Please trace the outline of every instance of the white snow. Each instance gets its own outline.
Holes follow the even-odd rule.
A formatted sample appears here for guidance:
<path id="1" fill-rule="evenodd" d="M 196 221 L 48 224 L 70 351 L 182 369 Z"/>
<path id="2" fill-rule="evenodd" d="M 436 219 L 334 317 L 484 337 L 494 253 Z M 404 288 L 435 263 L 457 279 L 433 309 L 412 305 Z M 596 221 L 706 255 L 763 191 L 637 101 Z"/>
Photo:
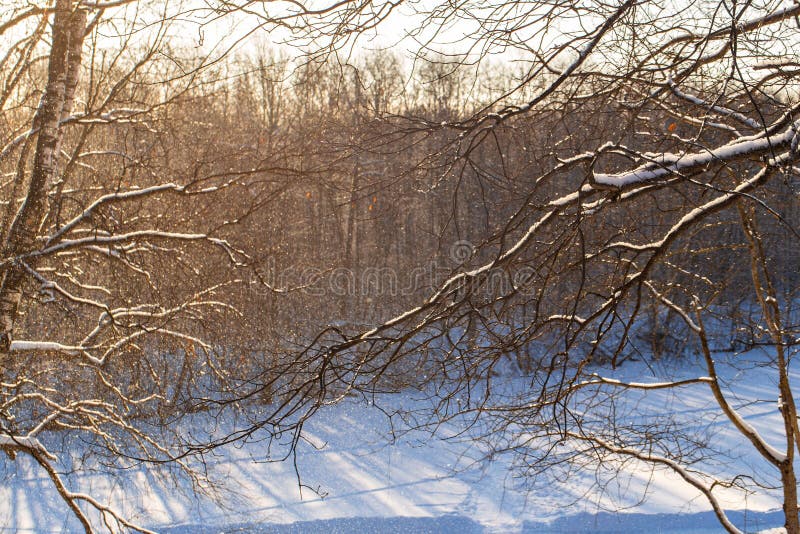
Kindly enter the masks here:
<path id="1" fill-rule="evenodd" d="M 651 530 L 662 532 L 722 532 L 702 494 L 668 469 L 651 469 L 641 463 L 626 463 L 619 476 L 610 469 L 575 471 L 566 479 L 521 487 L 508 454 L 482 460 L 483 450 L 464 435 L 445 442 L 420 432 L 401 435 L 393 444 L 388 439 L 390 427 L 384 414 L 363 400 L 349 399 L 339 405 L 327 407 L 309 424 L 296 459 L 304 487 L 301 492 L 292 462 L 269 463 L 266 442 L 221 449 L 205 457 L 212 478 L 225 486 L 215 497 L 194 494 L 188 482 L 178 482 L 141 467 L 110 475 L 87 468 L 66 475 L 71 490 L 93 495 L 99 502 L 117 507 L 127 518 L 158 531 L 177 533 L 200 532 L 458 532 L 627 532 Z M 630 405 L 619 404 L 619 417 L 646 420 L 654 413 L 670 414 L 709 433 L 714 457 L 690 467 L 728 476 L 743 472 L 767 484 L 775 483 L 773 469 L 716 409 L 702 365 L 692 359 L 674 364 L 627 362 L 615 371 L 602 371 L 603 387 L 618 389 L 619 384 L 629 384 Z M 60 501 L 45 474 L 21 453 L 14 462 L 6 461 L 0 476 L 0 532 L 73 532 L 78 526 Z M 767 367 L 760 365 L 769 355 L 747 353 L 755 363 L 750 366 L 742 355 L 730 359 L 740 370 L 718 357 L 718 372 L 733 388 L 732 403 L 745 421 L 773 446 L 781 444 L 780 417 L 768 384 L 773 383 Z M 739 510 L 731 515 L 734 522 L 752 532 L 781 526 L 779 491 L 756 488 L 750 495 L 734 489 L 715 491 L 726 510 Z M 419 406 L 415 392 L 384 398 L 382 405 Z M 457 419 L 443 425 L 441 436 L 456 436 L 463 430 Z M 665 379 L 688 382 L 677 389 L 664 388 Z M 610 483 L 600 490 L 598 480 Z"/>

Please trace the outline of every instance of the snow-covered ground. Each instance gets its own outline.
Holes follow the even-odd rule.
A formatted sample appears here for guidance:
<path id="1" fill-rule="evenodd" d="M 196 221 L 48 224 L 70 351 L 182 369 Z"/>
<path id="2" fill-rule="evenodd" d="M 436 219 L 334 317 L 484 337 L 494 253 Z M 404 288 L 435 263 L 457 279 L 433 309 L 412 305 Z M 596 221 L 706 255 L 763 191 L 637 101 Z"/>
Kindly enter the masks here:
<path id="1" fill-rule="evenodd" d="M 442 441 L 420 433 L 404 434 L 391 443 L 387 440 L 388 426 L 386 416 L 363 401 L 353 400 L 328 409 L 311 421 L 298 452 L 297 463 L 304 487 L 301 492 L 292 462 L 267 463 L 265 444 L 252 443 L 244 447 L 230 446 L 207 457 L 211 477 L 225 486 L 213 496 L 194 495 L 188 483 L 161 478 L 141 466 L 113 477 L 85 469 L 68 477 L 74 488 L 100 496 L 139 524 L 167 533 L 264 532 L 415 532 L 449 532 L 461 534 L 483 532 L 722 532 L 705 499 L 674 475 L 630 465 L 614 490 L 596 491 L 596 472 L 574 475 L 560 484 L 548 483 L 522 490 L 510 467 L 512 458 L 504 456 L 474 464 L 480 452 L 467 441 Z M 0 491 L 0 523 L 2 532 L 74 532 L 80 528 L 61 503 L 45 474 L 24 458 L 5 462 Z M 758 474 L 769 473 L 770 469 L 720 417 L 712 417 L 713 407 L 706 386 L 698 385 L 682 389 L 679 397 L 670 392 L 651 393 L 634 401 L 640 413 L 669 409 L 688 416 L 709 431 L 724 454 L 713 468 L 733 473 L 743 469 Z M 737 404 L 744 415 L 773 445 L 782 444 L 774 428 L 780 428 L 769 370 L 750 365 L 728 370 L 728 378 L 736 381 Z M 760 491 L 745 498 L 733 496 L 724 505 L 738 511 L 730 517 L 750 533 L 782 525 L 779 496 L 776 491 Z M 656 379 L 660 369 L 629 361 L 613 377 L 617 378 Z M 681 364 L 683 374 L 702 373 L 699 367 Z M 413 402 L 409 394 L 396 398 L 400 402 Z"/>

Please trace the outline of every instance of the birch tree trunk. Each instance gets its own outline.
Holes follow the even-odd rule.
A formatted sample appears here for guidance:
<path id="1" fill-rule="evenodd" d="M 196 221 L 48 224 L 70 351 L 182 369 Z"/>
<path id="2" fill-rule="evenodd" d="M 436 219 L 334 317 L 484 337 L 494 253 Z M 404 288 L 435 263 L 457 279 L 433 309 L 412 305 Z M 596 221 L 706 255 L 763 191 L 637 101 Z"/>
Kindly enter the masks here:
<path id="1" fill-rule="evenodd" d="M 57 0 L 53 24 L 53 39 L 48 65 L 48 81 L 38 109 L 33 120 L 32 135 L 37 135 L 36 147 L 33 159 L 33 165 L 24 199 L 7 231 L 3 247 L 3 262 L 0 268 L 0 353 L 7 353 L 12 339 L 12 333 L 22 298 L 22 284 L 24 277 L 24 267 L 16 258 L 34 245 L 39 227 L 46 213 L 48 191 L 57 181 L 58 156 L 63 135 L 61 123 L 72 111 L 81 62 L 81 54 L 86 25 L 86 10 L 78 8 L 74 0 Z M 12 210 L 17 207 L 11 202 L 8 209 Z"/>

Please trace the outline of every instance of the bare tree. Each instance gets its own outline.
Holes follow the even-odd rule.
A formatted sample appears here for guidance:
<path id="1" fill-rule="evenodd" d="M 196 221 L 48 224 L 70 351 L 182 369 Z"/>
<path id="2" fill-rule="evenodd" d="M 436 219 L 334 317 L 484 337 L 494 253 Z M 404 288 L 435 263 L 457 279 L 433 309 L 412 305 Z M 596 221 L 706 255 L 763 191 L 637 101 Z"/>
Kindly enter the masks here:
<path id="1" fill-rule="evenodd" d="M 254 146 L 247 132 L 235 130 L 224 96 L 233 88 L 222 69 L 228 48 L 189 54 L 173 41 L 195 14 L 189 7 L 130 2 L 96 3 L 60 0 L 53 5 L 32 3 L 2 14 L 0 33 L 14 37 L 3 49 L 0 168 L 3 174 L 0 279 L 0 444 L 11 462 L 19 455 L 31 456 L 42 469 L 87 533 L 97 529 L 146 531 L 94 497 L 75 489 L 65 467 L 71 455 L 108 458 L 108 468 L 123 468 L 142 461 L 179 466 L 200 491 L 208 481 L 187 456 L 254 433 L 291 435 L 315 393 L 293 362 L 271 354 L 250 362 L 235 350 L 253 338 L 241 306 L 243 289 L 253 280 L 272 291 L 254 276 L 253 215 L 274 200 L 295 173 L 288 154 L 279 153 L 280 143 L 265 139 L 267 147 Z M 196 414 L 223 415 L 248 404 L 248 399 L 266 391 L 282 395 L 260 429 L 214 437 L 181 434 L 177 423 Z M 79 435 L 86 447 L 72 449 L 63 435 Z"/>
<path id="2" fill-rule="evenodd" d="M 797 446 L 796 411 L 787 372 L 796 335 L 781 319 L 780 307 L 792 309 L 794 276 L 780 255 L 797 256 L 796 190 L 798 137 L 796 76 L 797 4 L 713 2 L 691 4 L 642 2 L 598 3 L 447 3 L 431 7 L 415 35 L 429 51 L 453 46 L 449 37 L 457 32 L 466 48 L 449 54 L 452 73 L 502 50 L 515 50 L 527 67 L 517 83 L 473 113 L 441 114 L 441 108 L 395 120 L 397 140 L 419 147 L 421 137 L 432 141 L 413 162 L 417 169 L 435 170 L 437 180 L 461 183 L 489 178 L 514 182 L 521 199 L 508 219 L 492 221 L 489 233 L 480 236 L 478 254 L 418 304 L 364 332 L 328 331 L 310 348 L 326 360 L 319 383 L 345 382 L 350 390 L 368 392 L 385 390 L 403 369 L 422 369 L 436 402 L 429 420 L 434 427 L 445 418 L 471 416 L 477 432 L 496 450 L 520 451 L 531 474 L 561 465 L 588 466 L 633 460 L 672 471 L 704 495 L 726 529 L 736 532 L 717 496 L 726 487 L 758 492 L 775 481 L 744 470 L 728 481 L 702 467 L 715 453 L 715 442 L 682 428 L 678 414 L 655 413 L 653 423 L 640 428 L 614 415 L 624 398 L 668 389 L 703 388 L 720 415 L 778 474 L 788 532 L 799 532 L 794 462 Z M 737 312 L 720 318 L 720 311 L 743 306 L 757 307 L 752 326 L 775 350 L 768 363 L 778 386 L 770 394 L 784 424 L 781 444 L 773 443 L 744 420 L 712 353 L 737 341 L 729 336 Z M 677 337 L 684 351 L 697 350 L 705 371 L 696 376 L 659 376 L 653 381 L 622 382 L 608 375 L 628 359 L 674 354 Z M 511 356 L 531 379 L 525 391 L 510 394 L 497 384 L 496 372 Z M 369 18 L 361 6 L 349 7 L 329 35 L 335 38 Z M 760 235 L 758 219 L 766 219 L 782 240 L 780 248 Z M 371 4 L 372 18 L 383 17 L 382 4 Z M 753 289 L 745 303 L 740 298 L 744 281 Z M 733 356 L 727 365 L 745 366 Z M 707 326 L 710 316 L 716 317 L 714 330 Z M 458 210 L 446 215 L 458 221 Z"/>

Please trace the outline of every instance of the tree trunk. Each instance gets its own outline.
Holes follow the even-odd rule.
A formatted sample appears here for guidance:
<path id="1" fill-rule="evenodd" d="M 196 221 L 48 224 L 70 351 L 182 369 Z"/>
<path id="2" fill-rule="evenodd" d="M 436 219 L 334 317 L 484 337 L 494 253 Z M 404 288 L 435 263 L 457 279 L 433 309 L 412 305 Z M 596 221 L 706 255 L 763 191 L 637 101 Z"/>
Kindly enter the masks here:
<path id="1" fill-rule="evenodd" d="M 33 248 L 38 230 L 46 211 L 48 189 L 57 182 L 57 161 L 63 134 L 60 121 L 71 113 L 81 60 L 81 52 L 86 23 L 86 10 L 77 9 L 73 0 L 57 0 L 53 25 L 53 38 L 48 67 L 48 81 L 39 107 L 33 121 L 33 126 L 38 129 L 38 134 L 32 170 L 25 198 L 7 232 L 2 254 L 5 259 L 13 258 Z M 0 287 L 0 352 L 8 352 L 13 329 L 22 296 L 23 267 L 17 260 L 4 264 L 0 273 L 2 280 Z"/>
<path id="2" fill-rule="evenodd" d="M 742 228 L 748 241 L 751 257 L 751 275 L 758 300 L 764 315 L 764 320 L 776 349 L 776 363 L 779 374 L 779 405 L 784 424 L 786 440 L 786 458 L 779 464 L 783 493 L 783 508 L 785 519 L 785 528 L 788 534 L 800 534 L 800 519 L 798 515 L 798 503 L 797 480 L 794 468 L 795 449 L 800 447 L 797 410 L 788 374 L 789 363 L 784 350 L 785 343 L 782 320 L 776 291 L 771 279 L 761 236 L 758 230 L 755 211 L 752 207 L 747 208 L 740 201 L 738 207 Z"/>

